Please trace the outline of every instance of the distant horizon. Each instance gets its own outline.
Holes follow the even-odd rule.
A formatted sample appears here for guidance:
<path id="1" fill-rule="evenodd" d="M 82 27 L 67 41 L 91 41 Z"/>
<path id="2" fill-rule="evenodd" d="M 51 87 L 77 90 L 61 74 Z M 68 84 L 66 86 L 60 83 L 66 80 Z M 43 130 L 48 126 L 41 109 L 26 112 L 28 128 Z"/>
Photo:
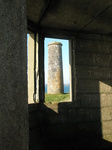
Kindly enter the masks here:
<path id="1" fill-rule="evenodd" d="M 65 83 L 62 85 L 70 85 L 70 83 Z M 45 83 L 46 86 L 48 83 Z"/>
<path id="2" fill-rule="evenodd" d="M 64 84 L 63 89 L 65 94 L 66 93 L 70 93 L 70 84 Z M 47 90 L 48 86 L 49 85 L 45 84 L 45 93 L 47 93 Z"/>

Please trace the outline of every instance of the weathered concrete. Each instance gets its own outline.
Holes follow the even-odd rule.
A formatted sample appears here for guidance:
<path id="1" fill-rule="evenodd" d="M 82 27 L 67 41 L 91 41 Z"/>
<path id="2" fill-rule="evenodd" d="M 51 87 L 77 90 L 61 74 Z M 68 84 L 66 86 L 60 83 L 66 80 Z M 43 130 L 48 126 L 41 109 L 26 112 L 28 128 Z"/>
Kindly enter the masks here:
<path id="1" fill-rule="evenodd" d="M 84 120 L 86 121 L 86 119 L 94 121 L 97 119 L 97 122 L 101 122 L 99 129 L 101 136 L 102 139 L 108 141 L 108 142 L 112 142 L 112 138 L 111 140 L 110 135 L 112 136 L 112 128 L 109 126 L 112 126 L 112 121 L 111 112 L 112 106 L 111 102 L 112 86 L 111 82 L 112 76 L 111 78 L 112 58 L 112 48 L 111 50 L 112 44 L 112 38 L 108 36 L 94 35 L 88 35 L 84 34 L 86 35 L 81 35 L 77 38 L 76 47 L 76 58 L 77 88 L 77 98 L 79 102 L 80 100 L 81 106 L 82 107 L 86 107 L 86 111 L 84 108 L 82 115 Z M 84 113 L 86 112 L 89 113 L 88 115 Z"/>
<path id="2" fill-rule="evenodd" d="M 36 34 L 36 39 L 34 38 L 34 34 L 30 34 L 29 36 L 28 45 L 28 103 L 33 103 L 38 102 L 39 98 L 39 75 L 38 70 L 39 72 L 38 67 L 38 34 Z"/>
<path id="3" fill-rule="evenodd" d="M 81 34 L 75 38 L 75 59 L 71 62 L 74 68 L 72 71 L 76 71 L 76 81 L 78 82 L 73 82 L 73 88 L 76 89 L 76 97 L 75 101 L 66 103 L 57 103 L 53 104 L 47 103 L 39 104 L 34 106 L 30 105 L 29 107 L 30 119 L 30 147 L 34 146 L 35 148 L 46 149 L 61 149 L 70 150 L 68 149 L 75 150 L 73 149 L 81 150 L 84 148 L 88 150 L 90 149 L 92 150 L 96 149 L 100 150 L 112 147 L 112 127 L 111 129 L 112 123 L 112 97 L 111 99 L 112 94 L 111 75 L 109 72 L 111 72 L 111 53 L 112 41 L 111 37 L 107 36 Z M 105 62 L 106 66 L 101 62 Z M 31 139 L 38 139 L 34 141 Z M 35 142 L 38 141 L 38 144 Z"/>
<path id="4" fill-rule="evenodd" d="M 63 85 L 63 71 L 62 56 L 62 44 L 59 42 L 51 42 L 53 43 L 49 43 L 48 46 L 48 86 L 47 93 L 52 94 L 57 94 L 62 93 L 64 92 Z"/>
<path id="5" fill-rule="evenodd" d="M 30 129 L 30 142 L 29 146 L 30 150 L 40 149 L 42 150 L 49 149 L 80 150 L 84 149 L 89 150 L 96 150 L 107 148 L 112 145 L 112 89 L 112 37 L 110 36 L 79 34 L 81 31 L 85 31 L 94 33 L 111 34 L 112 28 L 112 6 L 112 1 L 108 0 L 99 1 L 97 0 L 92 1 L 88 0 L 71 0 L 67 1 L 63 0 L 59 1 L 52 1 L 51 5 L 48 8 L 49 1 L 35 1 L 28 0 L 28 14 L 28 18 L 40 25 L 48 27 L 73 30 L 71 31 L 77 30 L 77 34 L 74 41 L 75 32 L 74 31 L 71 37 L 75 46 L 72 46 L 72 52 L 73 56 L 71 61 L 72 67 L 73 91 L 73 96 L 76 89 L 76 102 L 53 104 L 40 103 L 29 107 L 29 111 L 30 115 L 29 119 Z M 15 0 L 10 1 L 2 0 L 0 4 L 1 11 L 0 16 L 1 21 L 0 52 L 0 66 L 1 70 L 0 75 L 0 150 L 28 150 L 28 123 L 27 100 L 27 67 L 26 63 L 27 61 L 26 38 L 26 1 L 13 1 Z M 43 103 L 44 99 L 44 42 L 44 38 L 40 30 L 39 35 L 39 78 L 40 76 L 39 85 L 39 98 Z M 76 79 L 74 79 L 74 73 L 76 69 Z M 61 33 L 57 34 L 61 36 Z"/>
<path id="6" fill-rule="evenodd" d="M 34 92 L 34 34 L 30 34 L 32 35 L 29 35 L 28 44 L 28 103 L 34 103 L 34 96 L 33 98 Z"/>
<path id="7" fill-rule="evenodd" d="M 45 28 L 52 27 L 50 28 L 57 29 L 68 30 L 73 32 L 74 31 L 79 31 L 99 34 L 97 33 L 104 34 L 111 34 L 112 32 L 112 1 L 110 0 L 104 0 L 100 1 L 96 0 L 92 1 L 93 0 L 70 0 L 68 1 L 62 0 L 58 2 L 57 1 L 53 1 L 51 2 L 50 0 L 44 1 L 46 0 L 36 0 L 30 1 L 32 0 L 27 0 L 27 13 L 28 19 L 32 20 L 35 23 L 40 25 Z M 39 18 L 43 17 L 42 18 L 42 19 Z M 43 16 L 41 15 L 44 14 Z M 46 9 L 47 7 L 47 11 Z"/>
<path id="8" fill-rule="evenodd" d="M 7 1 L 4 0 L 0 1 L 0 11 L 1 9 L 0 18 L 0 69 L 1 67 L 0 76 L 0 149 L 3 150 L 27 150 L 28 148 L 28 111 L 27 90 L 27 50 L 26 45 L 27 45 L 26 41 L 27 37 L 26 38 L 27 33 L 26 16 L 26 2 L 25 0 L 11 1 Z"/>

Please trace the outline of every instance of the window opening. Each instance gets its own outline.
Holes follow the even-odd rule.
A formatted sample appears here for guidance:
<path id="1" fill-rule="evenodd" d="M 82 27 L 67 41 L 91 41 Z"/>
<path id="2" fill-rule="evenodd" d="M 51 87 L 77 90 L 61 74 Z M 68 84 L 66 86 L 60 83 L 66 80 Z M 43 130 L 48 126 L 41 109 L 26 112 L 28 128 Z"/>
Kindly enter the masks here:
<path id="1" fill-rule="evenodd" d="M 61 39 L 49 38 L 45 38 L 44 48 L 44 52 L 45 56 L 44 59 L 45 83 L 45 101 L 48 102 L 69 102 L 70 100 L 70 87 L 69 62 L 69 40 Z M 61 64 L 61 50 L 62 52 L 62 67 Z M 62 72 L 63 80 L 60 73 L 61 71 L 62 68 Z M 61 82 L 63 82 L 63 89 L 62 91 L 62 87 Z M 62 80 L 63 81 L 58 81 L 58 80 Z M 61 87 L 61 92 L 60 89 L 60 85 Z M 51 89 L 51 93 L 50 91 Z"/>

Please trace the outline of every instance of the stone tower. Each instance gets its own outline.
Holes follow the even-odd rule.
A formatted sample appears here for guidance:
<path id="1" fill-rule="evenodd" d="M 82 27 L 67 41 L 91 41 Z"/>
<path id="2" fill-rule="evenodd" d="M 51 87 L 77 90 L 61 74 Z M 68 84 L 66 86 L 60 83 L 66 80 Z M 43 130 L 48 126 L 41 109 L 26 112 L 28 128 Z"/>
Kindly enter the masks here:
<path id="1" fill-rule="evenodd" d="M 53 43 L 49 43 L 48 46 L 48 84 L 47 93 L 50 94 L 59 94 L 64 92 L 63 89 L 63 73 L 62 58 L 62 44 L 59 42 L 51 42 Z"/>

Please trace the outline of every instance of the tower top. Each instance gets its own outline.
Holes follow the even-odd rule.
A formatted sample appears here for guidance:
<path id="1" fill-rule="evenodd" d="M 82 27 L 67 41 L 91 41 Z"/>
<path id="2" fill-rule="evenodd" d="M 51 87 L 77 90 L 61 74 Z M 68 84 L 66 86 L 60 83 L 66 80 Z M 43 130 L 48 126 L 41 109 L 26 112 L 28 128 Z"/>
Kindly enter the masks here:
<path id="1" fill-rule="evenodd" d="M 61 45 L 62 47 L 62 43 L 58 42 L 54 41 L 56 42 L 52 42 L 48 44 L 48 46 L 51 45 Z"/>

